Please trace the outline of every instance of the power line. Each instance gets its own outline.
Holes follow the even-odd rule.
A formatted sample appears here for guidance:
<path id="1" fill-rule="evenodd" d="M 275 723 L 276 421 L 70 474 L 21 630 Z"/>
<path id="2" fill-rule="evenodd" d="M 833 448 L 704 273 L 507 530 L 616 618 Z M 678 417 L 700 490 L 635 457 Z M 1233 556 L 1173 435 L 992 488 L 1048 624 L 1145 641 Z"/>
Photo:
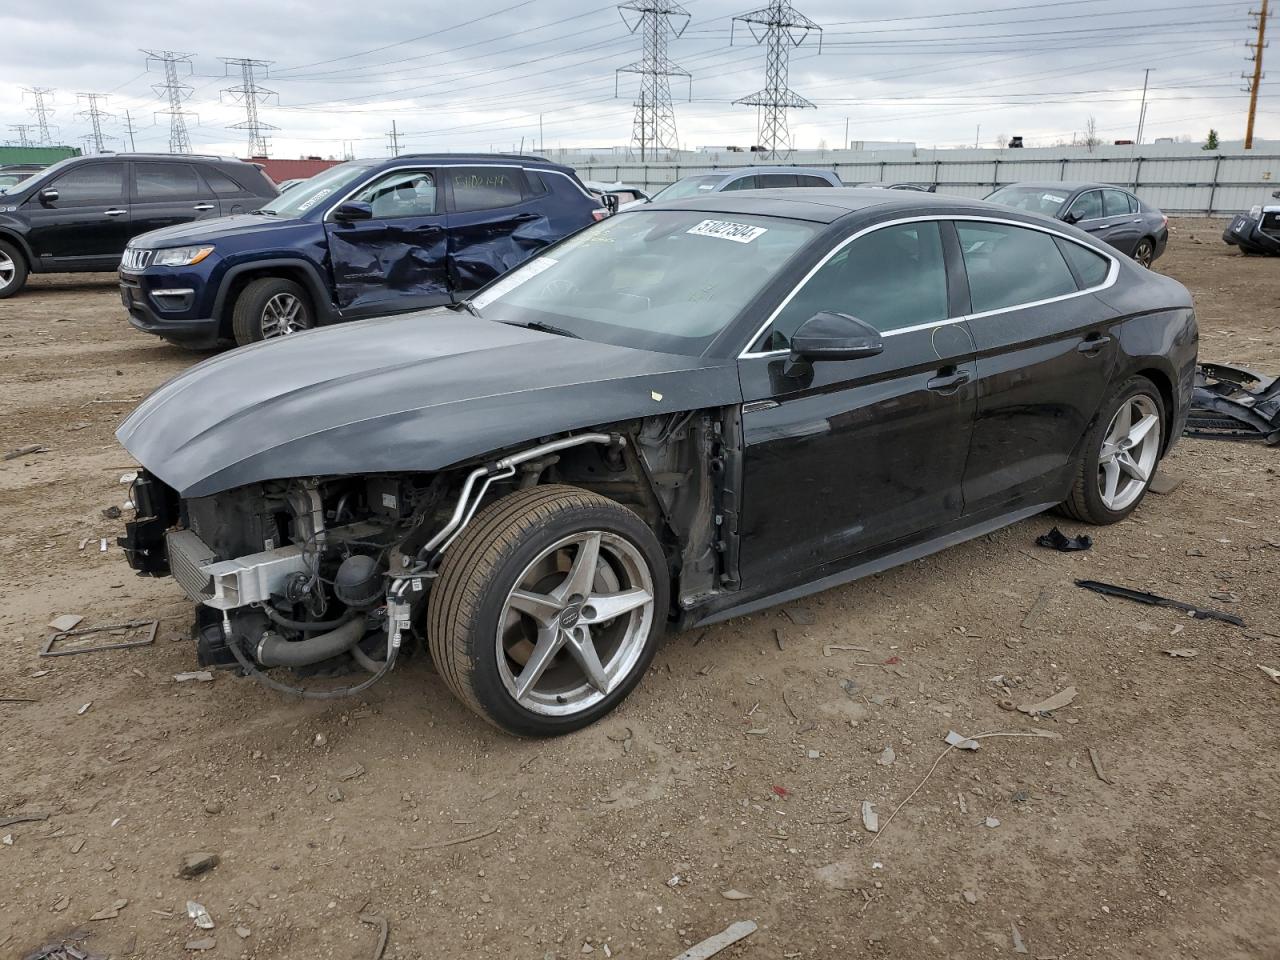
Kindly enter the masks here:
<path id="1" fill-rule="evenodd" d="M 1250 98 L 1244 145 L 1244 149 L 1252 149 L 1257 112 L 1257 102 L 1262 80 L 1265 75 L 1263 71 L 1263 51 L 1266 46 L 1265 33 L 1266 25 L 1270 15 L 1268 0 L 1262 0 L 1260 10 L 1255 12 L 1251 11 L 1250 16 L 1257 18 L 1257 41 L 1247 44 L 1253 51 L 1252 61 L 1254 65 L 1251 78 L 1246 74 L 1246 79 L 1251 79 L 1247 88 Z"/>
<path id="2" fill-rule="evenodd" d="M 615 97 L 617 93 L 617 75 L 624 72 L 640 74 L 641 84 L 633 123 L 632 144 L 639 148 L 641 161 L 645 161 L 647 145 L 656 150 L 673 150 L 679 147 L 669 81 L 670 76 L 681 76 L 689 79 L 691 92 L 691 74 L 671 61 L 667 54 L 668 38 L 680 38 L 689 22 L 690 14 L 675 0 L 631 0 L 618 6 L 620 17 L 633 35 L 641 31 L 643 38 L 643 52 L 641 60 L 618 69 L 615 73 Z M 628 21 L 627 13 L 635 14 L 634 22 Z M 683 22 L 677 27 L 673 21 L 683 17 Z"/>
<path id="3" fill-rule="evenodd" d="M 31 87 L 24 88 L 24 92 L 31 94 L 35 103 L 29 112 L 35 117 L 39 145 L 45 146 L 52 145 L 51 126 L 48 119 L 53 112 L 46 102 L 45 97 L 52 99 L 53 88 Z"/>
<path id="4" fill-rule="evenodd" d="M 76 115 L 81 118 L 89 120 L 92 132 L 81 139 L 92 145 L 94 152 L 99 153 L 105 152 L 105 141 L 118 139 L 102 132 L 102 121 L 114 117 L 102 109 L 98 103 L 106 101 L 108 95 L 97 93 L 78 93 L 76 98 L 86 100 L 88 107 Z"/>
<path id="5" fill-rule="evenodd" d="M 183 110 L 183 103 L 190 98 L 194 88 L 179 79 L 179 66 L 183 67 L 189 76 L 193 71 L 192 62 L 193 54 L 177 53 L 170 51 L 144 50 L 148 69 L 154 60 L 162 65 L 164 73 L 164 82 L 153 84 L 152 88 L 157 95 L 168 100 L 168 111 L 157 111 L 156 115 L 167 115 L 169 119 L 169 152 L 177 154 L 191 153 L 192 149 L 186 122 L 187 116 L 195 116 Z"/>
<path id="6" fill-rule="evenodd" d="M 757 142 L 766 158 L 777 159 L 789 154 L 791 149 L 787 117 L 788 108 L 815 108 L 815 104 L 788 88 L 790 47 L 798 47 L 813 30 L 819 32 L 819 51 L 821 47 L 821 26 L 797 10 L 786 0 L 772 0 L 768 6 L 733 19 L 733 25 L 740 21 L 747 24 L 756 42 L 767 44 L 765 88 L 733 102 L 737 104 L 757 106 L 759 117 Z M 759 26 L 764 28 L 763 34 L 758 32 Z"/>
<path id="7" fill-rule="evenodd" d="M 265 74 L 270 65 L 269 61 L 244 58 L 223 58 L 229 75 L 232 67 L 240 67 L 242 82 L 238 85 L 224 89 L 222 93 L 231 95 L 233 100 L 243 103 L 246 113 L 246 120 L 229 126 L 227 129 L 247 131 L 249 136 L 249 156 L 267 156 L 269 147 L 266 137 L 266 131 L 280 129 L 260 119 L 258 111 L 259 104 L 276 95 L 275 91 L 258 86 L 256 73 L 260 70 Z"/>

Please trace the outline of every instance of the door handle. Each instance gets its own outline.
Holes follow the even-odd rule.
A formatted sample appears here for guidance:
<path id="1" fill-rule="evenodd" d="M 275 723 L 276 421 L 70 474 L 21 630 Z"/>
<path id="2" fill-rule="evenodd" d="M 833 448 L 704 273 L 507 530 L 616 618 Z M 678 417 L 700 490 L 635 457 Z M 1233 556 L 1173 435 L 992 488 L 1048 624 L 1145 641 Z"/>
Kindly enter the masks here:
<path id="1" fill-rule="evenodd" d="M 112 208 L 104 211 L 104 215 L 111 217 L 114 217 L 127 214 L 128 210 L 116 208 Z"/>
<path id="2" fill-rule="evenodd" d="M 511 218 L 511 222 L 520 223 L 531 222 L 535 220 L 541 219 L 541 215 L 533 213 L 522 213 Z"/>
<path id="3" fill-rule="evenodd" d="M 206 211 L 214 209 L 214 205 L 207 203 L 201 203 L 194 206 L 193 209 L 197 211 Z"/>
<path id="4" fill-rule="evenodd" d="M 964 384 L 968 383 L 971 378 L 968 371 L 960 370 L 946 376 L 941 374 L 928 380 L 926 386 L 930 391 L 945 393 L 953 391 Z"/>
<path id="5" fill-rule="evenodd" d="M 1077 344 L 1076 349 L 1079 352 L 1091 356 L 1096 356 L 1100 350 L 1108 344 L 1112 342 L 1111 336 L 1092 336 Z"/>

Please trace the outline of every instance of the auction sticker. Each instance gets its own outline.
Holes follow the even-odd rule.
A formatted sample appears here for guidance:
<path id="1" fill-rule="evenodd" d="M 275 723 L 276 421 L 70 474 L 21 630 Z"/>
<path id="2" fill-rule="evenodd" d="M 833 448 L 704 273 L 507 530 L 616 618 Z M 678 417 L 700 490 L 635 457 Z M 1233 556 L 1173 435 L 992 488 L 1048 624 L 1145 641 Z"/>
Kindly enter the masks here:
<path id="1" fill-rule="evenodd" d="M 1059 203 L 1065 203 L 1066 197 L 1048 193 L 1042 194 L 1042 199 L 1050 202 Z"/>
<path id="2" fill-rule="evenodd" d="M 766 232 L 766 228 L 740 223 L 707 219 L 702 221 L 686 231 L 687 234 L 710 237 L 728 240 L 739 243 L 750 243 Z"/>

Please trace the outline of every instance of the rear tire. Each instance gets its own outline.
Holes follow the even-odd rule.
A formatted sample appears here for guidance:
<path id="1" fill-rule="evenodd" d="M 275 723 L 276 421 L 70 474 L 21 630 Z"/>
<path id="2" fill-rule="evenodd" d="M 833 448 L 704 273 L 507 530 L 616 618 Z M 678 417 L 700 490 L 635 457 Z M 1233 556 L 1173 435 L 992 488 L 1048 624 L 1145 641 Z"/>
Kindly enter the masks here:
<path id="1" fill-rule="evenodd" d="M 28 268 L 22 253 L 10 243 L 0 240 L 0 300 L 17 294 L 25 285 L 28 275 Z"/>
<path id="2" fill-rule="evenodd" d="M 614 709 L 644 676 L 656 649 L 669 611 L 668 566 L 655 535 L 637 514 L 614 501 L 570 485 L 546 485 L 512 493 L 482 510 L 447 551 L 428 601 L 428 642 L 432 657 L 447 686 L 466 706 L 502 730 L 521 736 L 555 736 L 586 727 Z"/>
<path id="3" fill-rule="evenodd" d="M 251 281 L 240 293 L 235 302 L 232 317 L 233 334 L 237 344 L 242 346 L 251 343 L 299 332 L 314 326 L 314 312 L 308 295 L 299 283 L 280 277 L 265 277 Z"/>
<path id="4" fill-rule="evenodd" d="M 1142 501 L 1158 468 L 1163 452 L 1166 417 L 1165 405 L 1158 388 L 1145 377 L 1135 376 L 1116 387 L 1103 402 L 1099 416 L 1084 438 L 1076 476 L 1071 493 L 1061 506 L 1062 511 L 1076 520 L 1101 525 L 1116 523 L 1130 515 Z"/>
<path id="5" fill-rule="evenodd" d="M 1141 265 L 1147 268 L 1151 267 L 1155 258 L 1155 241 L 1150 237 L 1143 237 L 1139 242 L 1135 248 L 1133 259 Z"/>

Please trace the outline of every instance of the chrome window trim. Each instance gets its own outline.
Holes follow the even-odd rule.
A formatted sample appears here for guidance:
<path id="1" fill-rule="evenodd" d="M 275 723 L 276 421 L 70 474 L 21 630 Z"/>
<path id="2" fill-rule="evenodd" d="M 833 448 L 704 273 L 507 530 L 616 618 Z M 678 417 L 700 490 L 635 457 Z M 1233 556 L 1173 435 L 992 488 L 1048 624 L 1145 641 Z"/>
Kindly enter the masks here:
<path id="1" fill-rule="evenodd" d="M 401 165 L 383 168 L 357 185 L 331 206 L 322 218 L 321 222 L 330 222 L 332 213 L 340 206 L 367 186 L 385 174 L 406 170 L 420 170 L 426 172 L 437 170 L 471 167 L 492 167 L 506 169 L 532 170 L 540 175 L 553 174 L 562 176 L 578 187 L 583 196 L 594 201 L 596 199 L 571 177 L 563 171 L 539 168 L 518 163 L 457 163 L 445 164 L 423 163 L 406 163 Z M 448 211 L 442 211 L 434 215 L 445 215 Z M 437 185 L 437 192 L 441 191 L 442 185 Z"/>
<path id="2" fill-rule="evenodd" d="M 787 349 L 753 352 L 750 346 L 758 341 L 808 281 L 834 257 L 852 242 L 879 229 L 910 223 L 925 222 L 973 222 L 1005 225 L 1034 230 L 1074 243 L 1111 261 L 1107 276 L 1100 284 L 1060 296 L 967 315 L 900 328 L 880 334 L 885 338 L 1026 309 L 1090 294 L 1110 288 L 1118 280 L 1119 263 L 1116 257 L 1049 227 L 1015 220 L 987 216 L 955 214 L 937 214 L 891 220 L 869 226 L 847 237 L 825 255 L 793 288 L 749 339 L 747 347 L 739 354 L 738 359 L 749 359 L 790 355 Z"/>

